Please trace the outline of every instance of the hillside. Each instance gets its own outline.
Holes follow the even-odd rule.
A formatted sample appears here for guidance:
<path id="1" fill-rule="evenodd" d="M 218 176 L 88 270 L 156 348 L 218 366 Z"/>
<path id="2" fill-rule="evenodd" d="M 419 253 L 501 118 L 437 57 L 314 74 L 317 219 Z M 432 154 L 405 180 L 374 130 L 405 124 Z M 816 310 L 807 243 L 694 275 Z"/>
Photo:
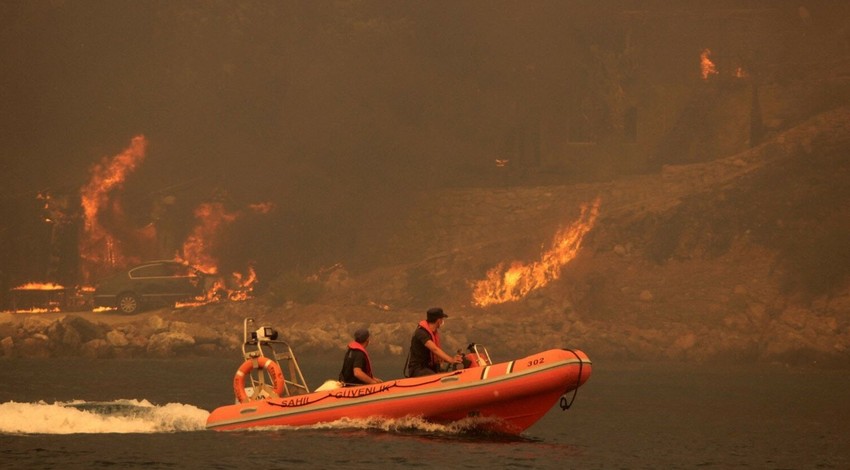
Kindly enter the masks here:
<path id="1" fill-rule="evenodd" d="M 236 354 L 244 316 L 277 327 L 298 350 L 310 353 L 338 352 L 355 328 L 364 324 L 372 328 L 374 354 L 403 356 L 410 330 L 428 306 L 440 304 L 451 314 L 443 343 L 460 347 L 472 341 L 488 344 L 500 357 L 556 346 L 581 348 L 597 359 L 773 361 L 846 365 L 850 340 L 850 249 L 845 242 L 850 234 L 849 173 L 850 107 L 818 115 L 748 151 L 712 162 L 666 167 L 657 174 L 629 177 L 597 184 L 481 189 L 458 189 L 424 194 L 383 255 L 404 262 L 353 275 L 340 266 L 316 281 L 285 289 L 313 290 L 308 301 L 285 301 L 279 285 L 269 285 L 264 294 L 248 302 L 217 304 L 188 309 L 162 310 L 126 317 L 111 313 L 74 313 L 31 316 L 6 314 L 0 323 L 4 355 L 86 355 L 100 357 L 189 354 Z M 577 219 L 580 205 L 599 198 L 599 215 L 574 259 L 562 267 L 559 278 L 514 302 L 475 308 L 471 302 L 471 283 L 500 262 L 534 260 L 550 241 L 557 228 Z"/>
<path id="2" fill-rule="evenodd" d="M 549 344 L 574 345 L 602 357 L 700 360 L 729 356 L 745 360 L 844 361 L 850 339 L 847 314 L 850 303 L 848 249 L 846 242 L 850 229 L 847 180 L 850 109 L 842 108 L 817 116 L 744 153 L 706 163 L 665 167 L 660 174 L 625 178 L 605 184 L 514 189 L 455 191 L 436 197 L 430 195 L 407 228 L 408 241 L 399 243 L 401 253 L 424 245 L 420 261 L 354 280 L 335 298 L 357 298 L 352 304 L 376 303 L 421 310 L 428 302 L 421 292 L 424 283 L 430 286 L 424 294 L 459 314 L 450 331 L 463 331 L 469 340 L 495 335 L 513 349 L 528 349 Z M 520 301 L 481 309 L 469 306 L 469 280 L 482 275 L 482 268 L 503 261 L 528 260 L 550 239 L 555 218 L 574 218 L 579 204 L 600 197 L 600 216 L 576 259 L 563 268 L 562 277 Z M 417 286 L 404 281 L 418 280 Z"/>

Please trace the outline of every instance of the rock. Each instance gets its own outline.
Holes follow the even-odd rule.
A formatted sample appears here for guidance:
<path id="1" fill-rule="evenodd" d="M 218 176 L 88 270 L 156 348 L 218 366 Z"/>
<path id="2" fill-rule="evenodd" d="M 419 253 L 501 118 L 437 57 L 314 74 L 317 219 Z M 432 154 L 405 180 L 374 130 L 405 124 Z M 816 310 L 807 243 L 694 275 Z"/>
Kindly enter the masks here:
<path id="1" fill-rule="evenodd" d="M 107 327 L 105 325 L 98 323 L 94 323 L 79 316 L 73 315 L 64 318 L 59 322 L 66 328 L 70 328 L 76 330 L 82 342 L 87 342 L 93 339 L 102 339 L 107 331 Z"/>
<path id="2" fill-rule="evenodd" d="M 46 331 L 46 335 L 50 338 L 52 344 L 52 348 L 55 349 L 64 343 L 63 339 L 68 332 L 68 328 L 60 321 L 55 321 L 49 325 Z M 69 341 L 77 340 L 77 343 L 70 348 L 78 347 L 81 343 L 79 341 L 79 334 L 73 329 L 72 332 L 69 336 Z"/>
<path id="3" fill-rule="evenodd" d="M 193 337 L 185 333 L 177 332 L 162 332 L 152 336 L 148 342 L 146 351 L 151 354 L 162 357 L 169 357 L 174 356 L 178 352 L 194 345 L 195 341 Z"/>
<path id="4" fill-rule="evenodd" d="M 11 336 L 7 336 L 0 340 L 0 348 L 2 348 L 3 356 L 6 357 L 12 357 L 14 350 L 14 341 Z"/>
<path id="5" fill-rule="evenodd" d="M 61 337 L 61 345 L 66 348 L 72 350 L 78 350 L 83 343 L 82 335 L 74 328 L 69 326 L 70 327 L 65 327 Z"/>
<path id="6" fill-rule="evenodd" d="M 43 318 L 36 316 L 27 316 L 21 324 L 23 331 L 27 334 L 33 334 L 33 333 L 46 331 L 50 325 L 49 321 Z"/>
<path id="7" fill-rule="evenodd" d="M 158 315 L 152 315 L 146 319 L 146 323 L 149 328 L 155 331 L 159 331 L 163 330 L 167 328 L 167 322 L 163 318 Z"/>
<path id="8" fill-rule="evenodd" d="M 112 349 L 105 339 L 93 339 L 83 344 L 81 349 L 84 356 L 91 358 L 109 358 L 112 354 Z"/>
<path id="9" fill-rule="evenodd" d="M 21 341 L 19 349 L 19 355 L 22 357 L 28 357 L 47 358 L 51 356 L 49 345 L 50 345 L 47 335 L 42 334 L 37 334 L 25 338 Z"/>
<path id="10" fill-rule="evenodd" d="M 113 347 L 124 347 L 128 345 L 129 341 L 124 333 L 118 330 L 110 330 L 106 335 L 106 340 L 109 345 Z"/>
<path id="11" fill-rule="evenodd" d="M 214 344 L 219 342 L 219 334 L 209 326 L 202 324 L 192 323 L 194 324 L 178 321 L 173 321 L 169 327 L 169 331 L 177 333 L 183 333 L 192 337 L 193 337 L 196 344 Z"/>

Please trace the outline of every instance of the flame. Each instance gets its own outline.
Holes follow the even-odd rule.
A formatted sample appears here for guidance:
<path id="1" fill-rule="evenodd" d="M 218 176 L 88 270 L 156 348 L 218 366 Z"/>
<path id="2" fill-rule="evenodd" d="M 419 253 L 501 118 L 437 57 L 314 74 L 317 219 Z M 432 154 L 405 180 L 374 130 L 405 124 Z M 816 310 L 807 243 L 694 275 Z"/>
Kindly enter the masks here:
<path id="1" fill-rule="evenodd" d="M 27 290 L 42 290 L 46 291 L 59 290 L 64 290 L 66 287 L 53 283 L 42 283 L 30 282 L 14 288 L 12 290 L 20 291 Z"/>
<path id="2" fill-rule="evenodd" d="M 183 244 L 183 259 L 205 272 L 212 274 L 218 273 L 217 260 L 212 254 L 213 245 L 217 242 L 217 236 L 223 227 L 237 219 L 237 215 L 227 211 L 221 202 L 212 202 L 202 204 L 195 209 L 194 214 L 195 218 L 198 223 Z"/>
<path id="3" fill-rule="evenodd" d="M 152 241 L 156 240 L 156 226 L 151 223 L 140 229 L 130 228 L 121 206 L 119 196 L 125 185 L 125 181 L 144 161 L 148 142 L 142 134 L 132 138 L 129 146 L 120 153 L 111 157 L 104 157 L 89 169 L 90 179 L 80 190 L 80 206 L 82 210 L 83 224 L 79 245 L 83 287 L 77 287 L 79 293 L 88 293 L 94 288 L 84 286 L 103 274 L 127 267 L 149 257 L 152 252 Z M 196 226 L 175 255 L 174 259 L 190 265 L 211 276 L 216 276 L 220 271 L 218 260 L 214 254 L 220 249 L 223 228 L 237 220 L 241 212 L 228 212 L 221 202 L 202 204 L 194 210 Z M 234 272 L 229 280 L 219 275 L 213 287 L 208 290 L 206 301 L 228 298 L 232 300 L 245 300 L 258 280 L 253 266 L 249 266 L 244 273 Z M 39 194 L 39 199 L 43 201 L 44 218 L 49 224 L 62 224 L 69 217 L 62 211 L 67 210 L 68 200 L 55 198 L 48 194 Z M 275 208 L 269 201 L 248 205 L 248 211 L 259 214 L 267 214 Z M 30 283 L 17 289 L 34 289 L 35 283 Z M 59 285 L 54 289 L 64 289 Z"/>
<path id="4" fill-rule="evenodd" d="M 700 56 L 701 74 L 703 80 L 707 80 L 710 75 L 719 73 L 716 71 L 715 64 L 710 60 L 711 50 L 706 48 L 702 52 Z"/>
<path id="5" fill-rule="evenodd" d="M 127 175 L 133 172 L 144 158 L 147 145 L 145 137 L 140 135 L 133 138 L 129 147 L 119 154 L 109 158 L 105 157 L 90 169 L 91 179 L 81 190 L 81 201 L 84 218 L 84 237 L 80 249 L 80 255 L 83 261 L 84 280 L 88 281 L 92 270 L 105 265 L 114 266 L 123 264 L 123 254 L 117 245 L 114 237 L 101 223 L 98 216 L 110 204 L 112 192 L 122 188 Z M 111 209 L 118 209 L 114 204 Z"/>
<path id="6" fill-rule="evenodd" d="M 600 201 L 598 197 L 592 205 L 582 204 L 579 219 L 567 228 L 557 232 L 553 240 L 552 248 L 542 254 L 540 260 L 527 265 L 515 260 L 507 270 L 501 263 L 488 271 L 486 279 L 475 282 L 473 288 L 473 303 L 478 307 L 519 300 L 530 292 L 540 288 L 560 277 L 561 268 L 575 258 L 585 235 L 593 228 L 599 212 Z"/>
<path id="7" fill-rule="evenodd" d="M 249 293 L 253 291 L 253 287 L 257 280 L 257 276 L 253 266 L 249 266 L 248 273 L 244 275 L 238 272 L 231 273 L 234 280 L 235 288 L 228 293 L 228 298 L 233 301 L 239 301 L 249 299 Z"/>
<path id="8" fill-rule="evenodd" d="M 215 274 L 219 272 L 218 260 L 213 253 L 215 246 L 220 243 L 219 238 L 223 228 L 237 220 L 242 215 L 238 212 L 229 212 L 221 202 L 212 202 L 202 204 L 196 208 L 194 213 L 197 223 L 191 234 L 187 238 L 183 245 L 183 260 L 208 274 Z M 257 280 L 257 275 L 253 266 L 249 266 L 246 273 L 232 272 L 229 285 L 221 279 L 216 280 L 212 287 L 208 289 L 205 301 L 219 300 L 223 293 L 232 301 L 246 300 L 250 295 Z M 266 202 L 249 205 L 249 209 L 255 212 L 265 214 L 272 210 L 273 204 Z"/>
<path id="9" fill-rule="evenodd" d="M 20 314 L 32 314 L 51 313 L 55 313 L 61 310 L 57 307 L 44 308 L 36 307 L 26 309 L 19 309 L 15 310 L 15 313 Z"/>

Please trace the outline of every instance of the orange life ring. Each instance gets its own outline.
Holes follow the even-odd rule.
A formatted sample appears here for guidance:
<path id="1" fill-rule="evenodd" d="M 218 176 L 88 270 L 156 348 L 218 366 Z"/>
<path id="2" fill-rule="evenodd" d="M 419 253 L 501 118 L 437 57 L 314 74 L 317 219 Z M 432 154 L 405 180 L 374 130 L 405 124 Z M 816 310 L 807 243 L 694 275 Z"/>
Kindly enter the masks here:
<path id="1" fill-rule="evenodd" d="M 284 390 L 284 379 L 282 371 L 276 362 L 266 356 L 261 356 L 255 360 L 251 359 L 246 360 L 238 369 L 234 377 L 233 387 L 236 398 L 239 403 L 245 403 L 249 401 L 245 388 L 245 377 L 251 373 L 255 368 L 260 369 L 266 369 L 271 377 L 273 382 L 274 392 L 279 396 L 283 394 Z"/>

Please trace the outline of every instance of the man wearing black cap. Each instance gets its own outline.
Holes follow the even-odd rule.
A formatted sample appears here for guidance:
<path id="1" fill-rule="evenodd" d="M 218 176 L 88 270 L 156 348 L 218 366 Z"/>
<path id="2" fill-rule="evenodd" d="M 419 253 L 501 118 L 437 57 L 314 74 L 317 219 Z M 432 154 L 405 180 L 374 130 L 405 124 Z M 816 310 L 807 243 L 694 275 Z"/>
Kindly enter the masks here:
<path id="1" fill-rule="evenodd" d="M 339 379 L 346 386 L 380 383 L 381 380 L 373 376 L 371 366 L 370 359 L 366 347 L 369 343 L 370 332 L 365 328 L 361 328 L 354 332 L 354 340 L 348 345 Z"/>
<path id="2" fill-rule="evenodd" d="M 440 346 L 439 330 L 448 316 L 440 307 L 430 308 L 426 313 L 426 319 L 419 323 L 412 337 L 406 372 L 408 377 L 418 377 L 437 373 L 440 369 L 440 363 L 445 362 L 451 364 L 459 364 L 463 362 L 459 356 L 453 357 L 444 352 Z"/>

